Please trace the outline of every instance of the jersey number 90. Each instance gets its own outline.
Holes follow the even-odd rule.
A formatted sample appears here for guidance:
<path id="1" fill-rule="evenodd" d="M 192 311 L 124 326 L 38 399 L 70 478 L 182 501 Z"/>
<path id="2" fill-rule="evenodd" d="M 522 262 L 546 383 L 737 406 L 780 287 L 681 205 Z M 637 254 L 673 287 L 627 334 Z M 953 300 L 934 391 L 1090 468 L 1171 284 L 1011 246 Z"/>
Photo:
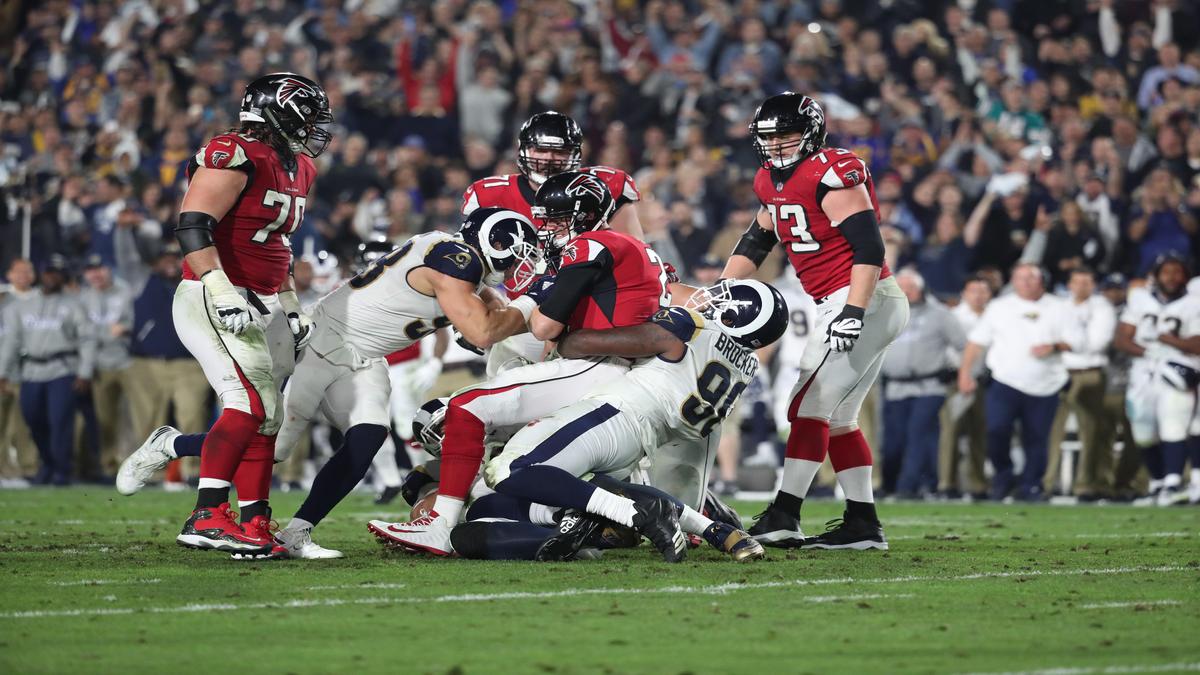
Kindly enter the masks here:
<path id="1" fill-rule="evenodd" d="M 686 399 L 682 405 L 681 412 L 684 421 L 698 430 L 702 437 L 707 436 L 729 413 L 734 403 L 747 386 L 745 382 L 739 382 L 731 386 L 732 374 L 726 366 L 716 361 L 710 361 L 697 379 L 697 391 Z"/>

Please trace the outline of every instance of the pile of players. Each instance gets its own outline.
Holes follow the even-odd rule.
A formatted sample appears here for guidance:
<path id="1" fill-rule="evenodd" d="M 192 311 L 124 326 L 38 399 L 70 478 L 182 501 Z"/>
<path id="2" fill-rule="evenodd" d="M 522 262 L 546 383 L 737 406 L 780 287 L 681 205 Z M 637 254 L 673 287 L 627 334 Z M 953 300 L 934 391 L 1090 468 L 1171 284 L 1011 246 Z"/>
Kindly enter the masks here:
<path id="1" fill-rule="evenodd" d="M 290 283 L 288 235 L 299 226 L 333 113 L 319 84 L 293 73 L 275 73 L 251 82 L 242 100 L 239 127 L 208 142 L 193 159 L 176 232 L 187 261 L 173 310 L 177 330 L 221 399 L 223 414 L 206 434 L 184 435 L 169 427 L 159 428 L 120 468 L 118 490 L 131 495 L 168 461 L 193 454 L 201 458 L 198 500 L 176 541 L 185 546 L 230 552 L 236 557 L 337 558 L 343 554 L 314 543 L 311 531 L 358 484 L 388 437 L 390 380 L 384 358 L 449 325 L 466 343 L 487 352 L 487 380 L 422 406 L 413 433 L 440 461 L 410 475 L 405 498 L 430 506 L 410 522 L 371 521 L 367 528 L 386 544 L 443 556 L 568 560 L 647 539 L 669 563 L 684 559 L 690 535 L 741 561 L 763 557 L 763 545 L 808 548 L 888 548 L 871 494 L 871 454 L 856 421 L 863 398 L 878 374 L 883 352 L 907 321 L 908 305 L 884 263 L 872 180 L 864 163 L 846 150 L 825 147 L 825 114 L 812 98 L 788 92 L 765 100 L 750 128 L 762 162 L 754 187 L 763 205 L 713 287 L 695 288 L 679 283 L 671 266 L 642 241 L 633 180 L 617 168 L 581 167 L 583 134 L 572 119 L 556 112 L 538 113 L 522 125 L 517 142 L 519 174 L 484 178 L 466 190 L 461 230 L 417 235 L 320 300 L 309 317 L 300 307 Z M 787 328 L 788 311 L 781 294 L 769 285 L 748 278 L 780 243 L 817 306 L 824 342 L 814 340 L 803 356 L 789 411 L 792 426 L 780 493 L 749 530 L 705 489 L 723 421 L 760 366 L 755 351 L 776 341 Z M 318 474 L 304 503 L 284 529 L 273 529 L 268 499 L 272 462 L 283 460 L 318 416 L 342 431 L 344 442 Z M 847 498 L 845 516 L 815 537 L 802 534 L 799 515 L 804 496 L 828 453 Z M 240 520 L 231 507 L 229 488 L 236 488 Z"/>

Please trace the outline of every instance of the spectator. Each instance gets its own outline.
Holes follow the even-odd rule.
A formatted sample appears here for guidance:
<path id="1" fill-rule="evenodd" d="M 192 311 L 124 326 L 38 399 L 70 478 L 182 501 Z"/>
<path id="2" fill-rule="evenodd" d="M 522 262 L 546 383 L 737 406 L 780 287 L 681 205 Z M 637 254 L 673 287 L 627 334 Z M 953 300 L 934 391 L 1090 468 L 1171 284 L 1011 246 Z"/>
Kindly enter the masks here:
<path id="1" fill-rule="evenodd" d="M 1041 211 L 1021 260 L 1040 265 L 1049 272 L 1051 287 L 1063 287 L 1074 270 L 1082 268 L 1095 269 L 1105 260 L 1105 249 L 1101 236 L 1089 220 L 1078 203 L 1071 201 L 1063 204 L 1058 218 L 1052 221 Z"/>
<path id="2" fill-rule="evenodd" d="M 984 472 L 986 453 L 986 421 L 983 402 L 985 398 L 977 392 L 969 393 L 954 391 L 948 398 L 940 413 L 939 464 L 938 494 L 947 498 L 958 498 L 965 492 L 976 499 L 985 498 L 988 490 Z M 951 311 L 965 335 L 969 335 L 980 321 L 993 293 L 987 280 L 980 276 L 973 276 L 964 283 L 961 302 Z M 965 436 L 967 441 L 965 483 L 960 483 L 959 439 Z M 975 380 L 982 383 L 984 371 L 983 359 L 979 359 L 973 366 L 971 374 Z M 961 349 L 953 353 L 953 360 L 961 364 Z"/>
<path id="3" fill-rule="evenodd" d="M 908 324 L 885 355 L 881 371 L 883 379 L 883 489 L 902 498 L 915 498 L 936 492 L 938 481 L 938 464 L 939 412 L 945 400 L 945 384 L 953 372 L 947 360 L 950 350 L 961 350 L 965 343 L 965 334 L 956 319 L 941 303 L 926 294 L 923 278 L 910 268 L 897 273 L 897 282 L 909 301 L 911 312 Z"/>
<path id="4" fill-rule="evenodd" d="M 1177 178 L 1164 168 L 1157 168 L 1151 172 L 1145 183 L 1133 196 L 1134 205 L 1130 210 L 1127 237 L 1136 247 L 1135 269 L 1138 275 L 1145 274 L 1157 257 L 1169 252 L 1190 250 L 1189 238 L 1198 232 L 1197 220 L 1184 200 L 1185 193 Z"/>
<path id="5" fill-rule="evenodd" d="M 987 265 L 1008 270 L 1019 258 L 1035 222 L 1036 210 L 1027 197 L 1029 191 L 1024 187 L 1016 187 L 1002 195 L 998 190 L 1008 190 L 1007 186 L 991 185 L 969 217 L 964 229 L 964 241 L 974 241 L 976 253 L 972 265 L 975 270 Z"/>
<path id="6" fill-rule="evenodd" d="M 934 233 L 916 255 L 917 269 L 926 281 L 929 291 L 941 300 L 957 295 L 967 281 L 973 258 L 975 240 L 969 240 L 964 236 L 961 217 L 957 213 L 942 211 L 936 218 Z"/>
<path id="7" fill-rule="evenodd" d="M 1065 318 L 1069 330 L 1076 333 L 1076 345 L 1063 352 L 1061 357 L 1070 379 L 1050 433 L 1047 471 L 1043 484 L 1046 494 L 1053 492 L 1058 477 L 1061 448 L 1068 415 L 1074 414 L 1081 444 L 1077 470 L 1073 485 L 1073 494 L 1086 502 L 1108 497 L 1108 490 L 1112 483 L 1112 450 L 1115 438 L 1116 418 L 1105 414 L 1105 368 L 1117 323 L 1115 311 L 1107 299 L 1096 293 L 1096 285 L 1092 270 L 1080 266 L 1070 273 L 1068 288 L 1070 295 Z"/>
<path id="8" fill-rule="evenodd" d="M 68 485 L 73 481 L 72 460 L 76 395 L 86 393 L 94 370 L 95 352 L 94 329 L 78 299 L 63 292 L 66 281 L 66 260 L 54 255 L 41 272 L 41 292 L 10 304 L 5 309 L 4 325 L 7 331 L 0 352 L 0 387 L 7 388 L 9 382 L 20 382 L 20 408 L 42 459 L 35 482 L 39 484 Z"/>
<path id="9" fill-rule="evenodd" d="M 1042 499 L 1042 482 L 1047 460 L 1047 440 L 1058 404 L 1058 394 L 1069 378 L 1060 356 L 1064 328 L 1062 301 L 1046 293 L 1041 271 L 1034 265 L 1023 263 L 1014 268 L 1012 276 L 1013 294 L 993 300 L 969 335 L 958 374 L 959 391 L 968 394 L 975 392 L 978 384 L 973 368 L 986 348 L 986 364 L 991 373 L 986 395 L 987 437 L 988 454 L 994 469 L 991 497 L 998 500 L 1013 496 L 1022 500 L 1034 501 Z M 1010 452 L 1014 423 L 1021 422 L 1021 446 L 1026 457 L 1022 473 L 1015 476 Z"/>
<path id="10" fill-rule="evenodd" d="M 1142 110 L 1146 110 L 1157 104 L 1162 103 L 1161 85 L 1171 79 L 1175 79 L 1190 85 L 1200 84 L 1200 72 L 1195 67 L 1182 62 L 1179 48 L 1176 44 L 1169 42 L 1157 48 L 1158 65 L 1148 69 L 1142 77 L 1138 90 L 1137 103 Z"/>
<path id="11" fill-rule="evenodd" d="M 133 296 L 123 280 L 114 278 L 111 270 L 99 255 L 92 254 L 86 261 L 83 275 L 87 285 L 78 296 L 96 333 L 96 360 L 90 396 L 81 398 L 80 407 L 85 423 L 87 437 L 81 445 L 91 448 L 89 455 L 98 463 L 91 468 L 95 473 L 89 477 L 84 470 L 84 477 L 107 482 L 114 476 L 123 456 L 118 450 L 119 431 L 122 426 L 121 403 L 131 389 L 139 385 L 129 380 L 130 352 L 130 337 L 133 321 Z"/>

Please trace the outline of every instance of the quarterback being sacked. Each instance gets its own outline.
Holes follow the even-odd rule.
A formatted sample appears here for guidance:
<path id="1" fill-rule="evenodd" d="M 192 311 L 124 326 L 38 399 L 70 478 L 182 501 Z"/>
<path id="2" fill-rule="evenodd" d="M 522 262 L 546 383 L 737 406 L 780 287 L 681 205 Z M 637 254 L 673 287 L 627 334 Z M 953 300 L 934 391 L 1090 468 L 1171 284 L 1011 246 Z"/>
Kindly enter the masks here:
<path id="1" fill-rule="evenodd" d="M 653 499 L 622 497 L 579 478 L 590 473 L 628 474 L 645 455 L 655 464 L 655 452 L 676 438 L 698 441 L 707 437 L 723 420 L 760 367 L 753 350 L 775 343 L 787 327 L 787 308 L 780 294 L 766 283 L 751 281 L 727 281 L 696 294 L 704 299 L 696 305 L 706 310 L 709 321 L 687 308 L 671 307 L 658 311 L 648 324 L 605 330 L 582 330 L 568 334 L 558 346 L 562 356 L 579 358 L 601 355 L 640 359 L 625 377 L 590 390 L 582 400 L 521 429 L 484 469 L 485 479 L 497 492 L 550 506 L 575 508 L 635 529 L 651 540 L 669 563 L 684 559 L 684 538 L 661 528 L 658 512 L 671 507 Z M 684 509 L 684 531 L 708 537 L 715 523 L 689 507 Z M 712 456 L 694 456 L 695 464 L 712 461 Z M 568 546 L 561 553 L 568 558 L 577 551 Z M 762 550 L 746 542 L 743 547 Z"/>
<path id="2" fill-rule="evenodd" d="M 518 291 L 532 278 L 512 276 L 537 265 L 540 255 L 537 234 L 530 222 L 517 213 L 501 209 L 479 209 L 469 217 L 455 236 L 438 232 L 419 235 L 376 261 L 347 283 L 320 300 L 313 313 L 315 332 L 284 392 L 285 416 L 275 449 L 275 460 L 284 462 L 314 420 L 321 416 L 343 433 L 343 444 L 315 476 L 311 491 L 289 524 L 276 536 L 290 558 L 337 558 L 342 553 L 318 546 L 311 539 L 311 531 L 362 479 L 379 449 L 389 439 L 391 385 L 385 357 L 412 344 L 443 326 L 452 325 L 475 344 L 488 345 L 525 329 L 528 317 L 536 306 L 532 297 L 519 298 L 506 306 L 489 288 L 503 283 Z"/>
<path id="3" fill-rule="evenodd" d="M 754 272 L 774 246 L 781 243 L 802 285 L 816 302 L 818 339 L 810 339 L 801 358 L 799 379 L 791 392 L 788 414 L 790 426 L 782 484 L 777 497 L 749 531 L 765 544 L 809 548 L 888 548 L 872 502 L 872 454 L 856 421 L 863 401 L 878 375 L 885 350 L 908 322 L 908 302 L 886 268 L 872 179 L 863 161 L 847 150 L 825 147 L 825 115 L 816 100 L 789 91 L 769 98 L 757 110 L 750 129 L 762 164 L 755 177 L 754 190 L 762 205 L 757 217 L 740 240 L 724 270 L 725 278 L 743 278 Z M 847 499 L 845 515 L 838 526 L 818 536 L 804 539 L 798 519 L 802 501 L 827 453 Z"/>
<path id="4" fill-rule="evenodd" d="M 242 99 L 239 129 L 212 138 L 189 163 L 189 184 L 175 231 L 185 255 L 184 278 L 177 289 L 172 310 L 177 334 L 199 363 L 222 404 L 223 412 L 207 434 L 190 437 L 201 457 L 197 506 L 176 539 L 180 545 L 221 550 L 250 556 L 271 554 L 276 545 L 269 531 L 268 499 L 274 455 L 274 439 L 282 420 L 281 385 L 294 366 L 295 354 L 311 336 L 312 322 L 304 315 L 290 281 L 289 267 L 292 256 L 287 236 L 300 225 L 316 171 L 312 160 L 326 148 L 331 136 L 322 126 L 333 121 L 325 92 L 314 81 L 286 72 L 258 78 L 249 84 Z M 117 489 L 129 495 L 145 481 L 134 476 L 147 455 L 161 454 L 178 433 L 166 426 L 155 431 L 138 452 L 128 459 L 118 475 Z M 231 483 L 236 485 L 242 523 L 238 525 L 228 503 Z"/>
<path id="5" fill-rule="evenodd" d="M 545 181 L 536 196 L 535 214 L 543 223 L 542 239 L 563 252 L 557 276 L 538 279 L 538 295 L 544 298 L 529 320 L 530 332 L 539 340 L 557 339 L 565 330 L 637 325 L 647 320 L 663 304 L 670 303 L 666 272 L 657 255 L 640 240 L 611 230 L 606 223 L 614 202 L 603 182 L 587 172 L 561 173 Z M 383 541 L 439 555 L 451 554 L 450 531 L 457 522 L 484 457 L 487 430 L 523 424 L 551 413 L 583 391 L 627 373 L 629 361 L 619 358 L 596 359 L 556 359 L 510 369 L 486 382 L 454 393 L 446 409 L 438 493 L 432 514 L 404 524 L 372 520 L 368 528 Z"/>

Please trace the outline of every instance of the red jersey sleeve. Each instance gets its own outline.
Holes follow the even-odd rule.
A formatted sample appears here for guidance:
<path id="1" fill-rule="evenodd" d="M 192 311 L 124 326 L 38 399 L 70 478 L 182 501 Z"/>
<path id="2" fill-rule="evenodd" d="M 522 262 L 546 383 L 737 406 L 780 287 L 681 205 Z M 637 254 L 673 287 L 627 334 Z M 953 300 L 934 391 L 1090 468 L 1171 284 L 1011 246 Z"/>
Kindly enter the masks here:
<path id="1" fill-rule="evenodd" d="M 827 168 L 820 177 L 821 184 L 830 189 L 840 189 L 849 188 L 866 183 L 869 174 L 866 166 L 862 159 L 851 153 L 834 157 Z"/>
<path id="2" fill-rule="evenodd" d="M 223 134 L 213 138 L 198 151 L 194 158 L 195 166 L 214 169 L 252 170 L 253 163 L 243 145 L 243 141 L 236 134 Z"/>
<path id="3" fill-rule="evenodd" d="M 587 171 L 603 181 L 610 192 L 616 204 L 617 209 L 625 204 L 640 201 L 641 199 L 640 193 L 632 177 L 624 171 L 604 166 L 594 166 L 587 169 Z"/>

